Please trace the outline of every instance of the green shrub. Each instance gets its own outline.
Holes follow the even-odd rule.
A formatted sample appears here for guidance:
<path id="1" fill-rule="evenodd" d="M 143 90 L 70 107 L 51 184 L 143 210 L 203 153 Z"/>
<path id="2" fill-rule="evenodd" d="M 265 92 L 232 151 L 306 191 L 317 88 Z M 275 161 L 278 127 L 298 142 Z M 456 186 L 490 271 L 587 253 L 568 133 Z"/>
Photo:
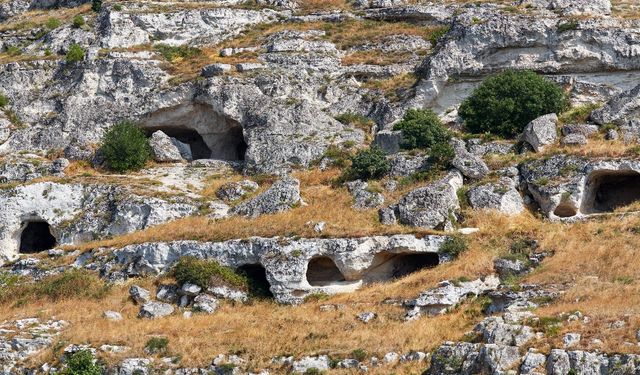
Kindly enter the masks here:
<path id="1" fill-rule="evenodd" d="M 163 44 L 158 44 L 154 46 L 155 50 L 159 52 L 165 59 L 171 62 L 177 59 L 185 59 L 194 57 L 203 53 L 200 49 L 194 47 L 182 45 L 183 46 L 171 46 Z"/>
<path id="2" fill-rule="evenodd" d="M 116 11 L 122 11 L 123 8 L 122 5 L 118 4 L 114 4 L 116 5 L 113 5 L 113 9 Z"/>
<path id="3" fill-rule="evenodd" d="M 485 133 L 497 135 L 504 137 L 513 137 L 520 133 L 528 123 L 540 116 L 551 113 L 560 113 L 568 106 L 568 98 L 560 87 L 541 76 L 531 71 L 508 70 L 485 80 L 460 106 L 459 114 L 465 122 L 466 129 L 473 133 Z"/>
<path id="4" fill-rule="evenodd" d="M 73 63 L 81 61 L 84 59 L 85 53 L 83 49 L 80 45 L 76 43 L 72 43 L 70 46 L 68 51 L 66 55 L 66 61 L 69 63 Z"/>
<path id="5" fill-rule="evenodd" d="M 360 179 L 364 180 L 377 179 L 382 177 L 389 171 L 390 166 L 385 153 L 378 147 L 374 146 L 368 149 L 360 151 L 350 159 L 352 163 L 350 167 L 346 172 L 347 179 L 353 180 Z"/>
<path id="6" fill-rule="evenodd" d="M 437 28 L 430 34 L 428 38 L 432 45 L 432 46 L 436 46 L 436 45 L 440 39 L 444 37 L 449 31 L 450 30 L 450 26 L 442 26 Z"/>
<path id="7" fill-rule="evenodd" d="M 364 130 L 366 132 L 370 132 L 373 125 L 374 125 L 374 121 L 370 119 L 365 116 L 355 113 L 351 112 L 345 112 L 335 117 L 335 119 L 343 124 L 352 126 L 356 128 Z"/>
<path id="8" fill-rule="evenodd" d="M 101 10 L 102 6 L 102 0 L 92 0 L 92 4 L 91 8 L 94 12 L 98 12 Z"/>
<path id="9" fill-rule="evenodd" d="M 0 108 L 4 107 L 9 104 L 9 100 L 5 95 L 1 94 L 0 95 Z"/>
<path id="10" fill-rule="evenodd" d="M 6 49 L 6 53 L 11 56 L 18 56 L 22 54 L 22 50 L 19 47 L 15 46 L 7 46 Z"/>
<path id="11" fill-rule="evenodd" d="M 70 356 L 67 361 L 67 368 L 60 373 L 63 375 L 102 375 L 102 368 L 97 364 L 93 355 L 90 350 L 83 350 L 75 353 Z"/>
<path id="12" fill-rule="evenodd" d="M 80 28 L 85 25 L 85 21 L 82 15 L 77 15 L 73 18 L 72 25 L 75 28 Z"/>
<path id="13" fill-rule="evenodd" d="M 202 288 L 206 288 L 213 285 L 224 284 L 245 289 L 248 289 L 249 281 L 245 276 L 238 273 L 230 267 L 223 266 L 214 260 L 205 260 L 192 257 L 183 257 L 176 264 L 172 272 L 173 276 L 179 284 L 190 283 L 200 286 Z"/>
<path id="14" fill-rule="evenodd" d="M 146 351 L 152 354 L 163 353 L 167 351 L 169 340 L 165 337 L 152 337 L 146 342 L 145 347 Z"/>
<path id="15" fill-rule="evenodd" d="M 61 25 L 61 21 L 59 19 L 52 17 L 46 21 L 45 26 L 47 29 L 52 30 L 57 28 Z"/>
<path id="16" fill-rule="evenodd" d="M 432 168 L 441 170 L 448 169 L 452 162 L 455 156 L 455 152 L 452 146 L 448 143 L 443 143 L 432 146 L 430 150 L 429 161 L 431 162 Z"/>
<path id="17" fill-rule="evenodd" d="M 558 33 L 563 33 L 568 31 L 577 30 L 579 26 L 579 22 L 575 20 L 570 20 L 572 21 L 562 23 L 558 25 Z"/>
<path id="18" fill-rule="evenodd" d="M 406 113 L 401 121 L 396 124 L 393 129 L 397 131 L 402 131 L 403 139 L 402 148 L 407 150 L 416 149 L 428 149 L 438 144 L 447 143 L 451 138 L 452 134 L 442 123 L 439 118 L 432 110 L 410 109 Z"/>
<path id="19" fill-rule="evenodd" d="M 363 350 L 365 349 L 356 349 L 351 352 L 351 356 L 358 361 L 361 362 L 365 361 L 367 359 L 368 355 L 367 351 Z"/>
<path id="20" fill-rule="evenodd" d="M 105 159 L 110 168 L 118 172 L 123 172 L 141 169 L 151 157 L 151 152 L 148 140 L 142 130 L 133 123 L 128 121 L 124 121 L 117 124 L 107 131 L 103 138 L 102 151 L 104 153 Z"/>
<path id="21" fill-rule="evenodd" d="M 455 259 L 457 257 L 468 249 L 468 244 L 466 239 L 461 236 L 455 235 L 453 236 L 449 236 L 443 243 L 440 248 L 440 253 L 445 254 Z"/>

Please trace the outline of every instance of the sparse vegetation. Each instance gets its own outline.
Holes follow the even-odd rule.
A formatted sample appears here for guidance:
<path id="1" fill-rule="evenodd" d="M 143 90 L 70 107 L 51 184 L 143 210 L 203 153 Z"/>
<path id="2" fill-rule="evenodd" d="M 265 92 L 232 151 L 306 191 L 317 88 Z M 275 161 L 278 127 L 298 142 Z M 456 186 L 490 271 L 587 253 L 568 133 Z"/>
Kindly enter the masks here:
<path id="1" fill-rule="evenodd" d="M 0 108 L 2 108 L 8 105 L 9 101 L 7 97 L 5 95 L 1 94 L 0 95 Z"/>
<path id="2" fill-rule="evenodd" d="M 508 70 L 485 80 L 461 105 L 459 112 L 465 123 L 467 131 L 479 134 L 484 133 L 509 138 L 513 137 L 520 133 L 529 122 L 540 116 L 551 113 L 560 113 L 566 109 L 568 102 L 566 95 L 558 85 L 531 71 Z"/>
<path id="3" fill-rule="evenodd" d="M 48 30 L 52 30 L 57 28 L 61 25 L 61 21 L 58 18 L 52 17 L 46 21 L 45 26 Z"/>
<path id="4" fill-rule="evenodd" d="M 174 267 L 172 273 L 173 277 L 181 284 L 189 282 L 204 288 L 214 285 L 221 284 L 248 289 L 249 282 L 247 278 L 229 267 L 223 266 L 213 260 L 204 260 L 192 257 L 182 257 Z"/>
<path id="5" fill-rule="evenodd" d="M 75 28 L 80 28 L 85 25 L 85 20 L 83 16 L 81 15 L 77 15 L 73 18 L 72 25 Z"/>
<path id="6" fill-rule="evenodd" d="M 453 236 L 449 236 L 443 243 L 440 248 L 440 252 L 449 256 L 454 259 L 458 257 L 463 253 L 468 250 L 468 243 L 466 239 L 461 236 L 455 235 Z"/>
<path id="7" fill-rule="evenodd" d="M 102 375 L 102 366 L 98 365 L 94 356 L 90 350 L 82 350 L 72 354 L 68 359 L 66 363 L 67 367 L 61 373 L 61 375 Z"/>
<path id="8" fill-rule="evenodd" d="M 402 148 L 407 150 L 418 149 L 429 149 L 435 146 L 448 143 L 452 136 L 450 131 L 444 126 L 438 117 L 433 111 L 429 110 L 409 109 L 401 121 L 396 124 L 393 129 L 402 131 L 403 137 Z"/>
<path id="9" fill-rule="evenodd" d="M 92 0 L 91 4 L 91 8 L 94 12 L 98 12 L 101 10 L 102 6 L 102 0 Z"/>
<path id="10" fill-rule="evenodd" d="M 67 63 L 75 63 L 83 60 L 85 55 L 85 51 L 84 50 L 80 45 L 76 43 L 72 43 L 69 47 L 69 49 L 66 55 L 66 59 Z"/>
<path id="11" fill-rule="evenodd" d="M 198 56 L 202 54 L 202 50 L 198 48 L 183 45 L 179 46 L 171 46 L 163 44 L 155 44 L 154 49 L 162 55 L 167 61 L 172 62 L 177 62 L 181 60 L 188 59 Z"/>
<path id="12" fill-rule="evenodd" d="M 118 172 L 124 172 L 141 169 L 151 157 L 151 151 L 146 137 L 143 131 L 133 123 L 129 121 L 122 121 L 115 125 L 105 133 L 103 140 L 101 149 L 105 157 L 106 162 L 111 169 Z"/>
<path id="13" fill-rule="evenodd" d="M 148 353 L 155 354 L 161 354 L 166 352 L 168 347 L 169 342 L 168 338 L 164 337 L 152 337 L 147 341 L 145 345 L 145 349 Z"/>

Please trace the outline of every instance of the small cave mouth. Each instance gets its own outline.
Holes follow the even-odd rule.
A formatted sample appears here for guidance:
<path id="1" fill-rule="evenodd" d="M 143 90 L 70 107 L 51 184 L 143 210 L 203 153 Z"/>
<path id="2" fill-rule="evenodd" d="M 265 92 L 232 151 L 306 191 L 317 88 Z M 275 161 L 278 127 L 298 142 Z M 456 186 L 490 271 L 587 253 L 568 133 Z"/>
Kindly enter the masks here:
<path id="1" fill-rule="evenodd" d="M 382 252 L 375 255 L 371 265 L 365 272 L 364 279 L 367 283 L 385 281 L 397 279 L 414 273 L 423 269 L 436 267 L 440 261 L 438 253 L 400 253 L 396 254 L 387 252 Z"/>
<path id="2" fill-rule="evenodd" d="M 611 212 L 618 208 L 626 206 L 640 200 L 640 173 L 633 171 L 619 171 L 608 170 L 594 172 L 589 176 L 585 191 L 586 191 L 585 197 L 582 208 L 582 211 L 586 213 L 596 213 Z"/>
<path id="3" fill-rule="evenodd" d="M 51 233 L 50 225 L 44 221 L 31 221 L 26 223 L 26 225 L 22 231 L 20 238 L 20 243 L 19 252 L 25 254 L 31 254 L 40 252 L 54 248 L 57 243 L 56 238 Z"/>
<path id="4" fill-rule="evenodd" d="M 272 298 L 274 297 L 270 289 L 270 284 L 267 278 L 266 269 L 260 264 L 246 264 L 237 268 L 237 271 L 248 279 L 249 283 L 249 294 L 255 297 L 262 298 Z"/>
<path id="5" fill-rule="evenodd" d="M 189 145 L 194 159 L 212 159 L 232 161 L 243 161 L 248 147 L 244 135 L 243 127 L 239 122 L 232 119 L 215 111 L 211 105 L 198 103 L 186 103 L 175 107 L 165 108 L 149 114 L 141 120 L 141 125 L 148 135 L 158 130 L 162 131 L 169 136 Z"/>
<path id="6" fill-rule="evenodd" d="M 345 277 L 331 258 L 324 256 L 311 259 L 308 265 L 306 276 L 308 283 L 312 286 L 328 286 L 346 281 Z"/>
<path id="7" fill-rule="evenodd" d="M 577 215 L 577 211 L 576 207 L 572 204 L 571 203 L 563 202 L 558 205 L 554 211 L 554 215 L 564 218 L 572 217 L 576 215 Z"/>

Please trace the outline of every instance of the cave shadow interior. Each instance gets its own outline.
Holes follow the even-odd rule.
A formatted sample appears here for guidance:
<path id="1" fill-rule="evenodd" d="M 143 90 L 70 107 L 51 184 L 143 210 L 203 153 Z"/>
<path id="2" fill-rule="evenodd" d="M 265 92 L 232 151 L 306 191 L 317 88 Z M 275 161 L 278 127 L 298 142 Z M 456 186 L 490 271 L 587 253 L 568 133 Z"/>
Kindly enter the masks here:
<path id="1" fill-rule="evenodd" d="M 19 252 L 26 254 L 36 253 L 51 249 L 56 246 L 57 241 L 51 233 L 50 227 L 48 223 L 44 221 L 28 221 L 21 234 Z"/>

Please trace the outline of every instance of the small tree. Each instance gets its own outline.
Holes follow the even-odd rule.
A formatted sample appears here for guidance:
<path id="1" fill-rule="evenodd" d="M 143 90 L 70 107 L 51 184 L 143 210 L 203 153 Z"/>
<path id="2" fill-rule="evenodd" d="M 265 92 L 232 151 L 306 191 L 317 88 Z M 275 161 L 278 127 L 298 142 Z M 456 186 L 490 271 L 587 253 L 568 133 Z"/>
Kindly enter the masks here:
<path id="1" fill-rule="evenodd" d="M 428 149 L 438 144 L 448 143 L 452 136 L 451 132 L 444 126 L 438 116 L 432 110 L 410 109 L 406 113 L 402 120 L 394 126 L 394 130 L 398 130 L 402 131 L 403 139 L 402 148 L 407 150 L 416 149 Z"/>
<path id="2" fill-rule="evenodd" d="M 133 123 L 128 121 L 123 121 L 112 127 L 104 136 L 102 148 L 106 161 L 110 168 L 118 172 L 125 172 L 131 170 L 138 170 L 144 166 L 151 156 L 151 151 L 146 137 L 143 131 Z"/>
<path id="3" fill-rule="evenodd" d="M 509 138 L 521 133 L 528 123 L 540 116 L 551 113 L 560 113 L 569 106 L 567 96 L 559 86 L 532 71 L 508 70 L 485 80 L 460 106 L 459 113 L 463 120 L 468 131 L 474 133 L 487 133 Z"/>
<path id="4" fill-rule="evenodd" d="M 389 171 L 390 167 L 389 163 L 383 150 L 376 146 L 374 146 L 369 149 L 360 151 L 351 158 L 352 165 L 347 172 L 347 177 L 353 180 L 357 179 L 368 180 L 381 178 Z"/>
<path id="5" fill-rule="evenodd" d="M 85 53 L 81 46 L 80 45 L 76 43 L 72 43 L 70 46 L 68 51 L 66 55 L 66 61 L 69 63 L 73 63 L 81 61 L 84 59 Z"/>

